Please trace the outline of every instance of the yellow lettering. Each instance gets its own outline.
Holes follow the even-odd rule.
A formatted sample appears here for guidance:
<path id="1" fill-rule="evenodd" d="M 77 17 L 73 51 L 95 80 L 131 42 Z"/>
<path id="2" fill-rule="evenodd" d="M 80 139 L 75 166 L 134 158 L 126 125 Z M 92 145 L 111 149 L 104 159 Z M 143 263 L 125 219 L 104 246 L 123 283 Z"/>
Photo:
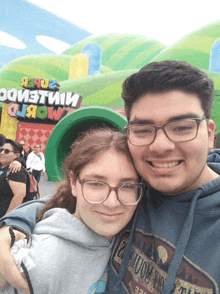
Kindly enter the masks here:
<path id="1" fill-rule="evenodd" d="M 23 87 L 27 88 L 28 86 L 29 80 L 30 79 L 25 77 L 23 78 L 22 78 L 21 82 L 22 80 L 21 87 Z"/>
<path id="2" fill-rule="evenodd" d="M 31 105 L 27 107 L 27 110 L 26 117 L 31 118 L 31 117 L 36 118 L 36 116 L 37 106 L 33 105 Z"/>
<path id="3" fill-rule="evenodd" d="M 49 85 L 49 80 L 42 80 L 41 83 L 41 87 L 44 89 L 48 89 Z"/>

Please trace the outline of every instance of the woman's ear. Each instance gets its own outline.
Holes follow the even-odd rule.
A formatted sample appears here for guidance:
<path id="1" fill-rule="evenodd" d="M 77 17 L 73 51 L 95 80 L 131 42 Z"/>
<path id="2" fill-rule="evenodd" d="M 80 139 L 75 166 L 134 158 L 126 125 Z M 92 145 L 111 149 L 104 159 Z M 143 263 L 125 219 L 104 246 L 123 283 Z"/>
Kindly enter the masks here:
<path id="1" fill-rule="evenodd" d="M 76 192 L 76 183 L 75 178 L 72 171 L 69 171 L 69 175 L 71 188 L 72 195 L 75 197 L 77 197 Z"/>

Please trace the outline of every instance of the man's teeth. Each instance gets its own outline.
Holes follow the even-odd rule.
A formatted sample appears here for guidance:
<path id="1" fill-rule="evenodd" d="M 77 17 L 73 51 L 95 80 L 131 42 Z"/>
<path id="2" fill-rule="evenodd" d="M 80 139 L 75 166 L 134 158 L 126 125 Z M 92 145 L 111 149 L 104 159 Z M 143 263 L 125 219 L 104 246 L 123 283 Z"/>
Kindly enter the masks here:
<path id="1" fill-rule="evenodd" d="M 160 168 L 171 168 L 176 166 L 181 162 L 177 161 L 174 161 L 176 162 L 165 163 L 151 162 L 152 166 Z"/>

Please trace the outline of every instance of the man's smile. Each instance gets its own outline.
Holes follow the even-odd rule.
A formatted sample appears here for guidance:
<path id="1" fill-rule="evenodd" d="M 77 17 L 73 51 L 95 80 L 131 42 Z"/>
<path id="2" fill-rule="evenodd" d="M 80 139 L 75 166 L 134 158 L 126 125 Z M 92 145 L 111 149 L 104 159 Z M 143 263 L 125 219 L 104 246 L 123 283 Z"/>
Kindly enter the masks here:
<path id="1" fill-rule="evenodd" d="M 146 161 L 153 167 L 160 168 L 173 168 L 177 166 L 183 162 L 182 160 L 178 160 L 174 161 L 166 162 L 150 161 Z"/>

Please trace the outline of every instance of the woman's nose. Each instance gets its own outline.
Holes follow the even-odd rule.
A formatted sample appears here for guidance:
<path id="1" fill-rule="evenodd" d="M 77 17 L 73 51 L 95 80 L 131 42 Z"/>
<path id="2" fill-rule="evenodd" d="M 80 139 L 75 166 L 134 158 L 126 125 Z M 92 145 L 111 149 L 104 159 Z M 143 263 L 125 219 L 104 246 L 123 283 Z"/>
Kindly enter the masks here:
<path id="1" fill-rule="evenodd" d="M 121 204 L 118 199 L 116 190 L 112 189 L 109 194 L 107 198 L 107 199 L 102 203 L 106 206 L 110 208 L 114 208 L 120 206 Z"/>

